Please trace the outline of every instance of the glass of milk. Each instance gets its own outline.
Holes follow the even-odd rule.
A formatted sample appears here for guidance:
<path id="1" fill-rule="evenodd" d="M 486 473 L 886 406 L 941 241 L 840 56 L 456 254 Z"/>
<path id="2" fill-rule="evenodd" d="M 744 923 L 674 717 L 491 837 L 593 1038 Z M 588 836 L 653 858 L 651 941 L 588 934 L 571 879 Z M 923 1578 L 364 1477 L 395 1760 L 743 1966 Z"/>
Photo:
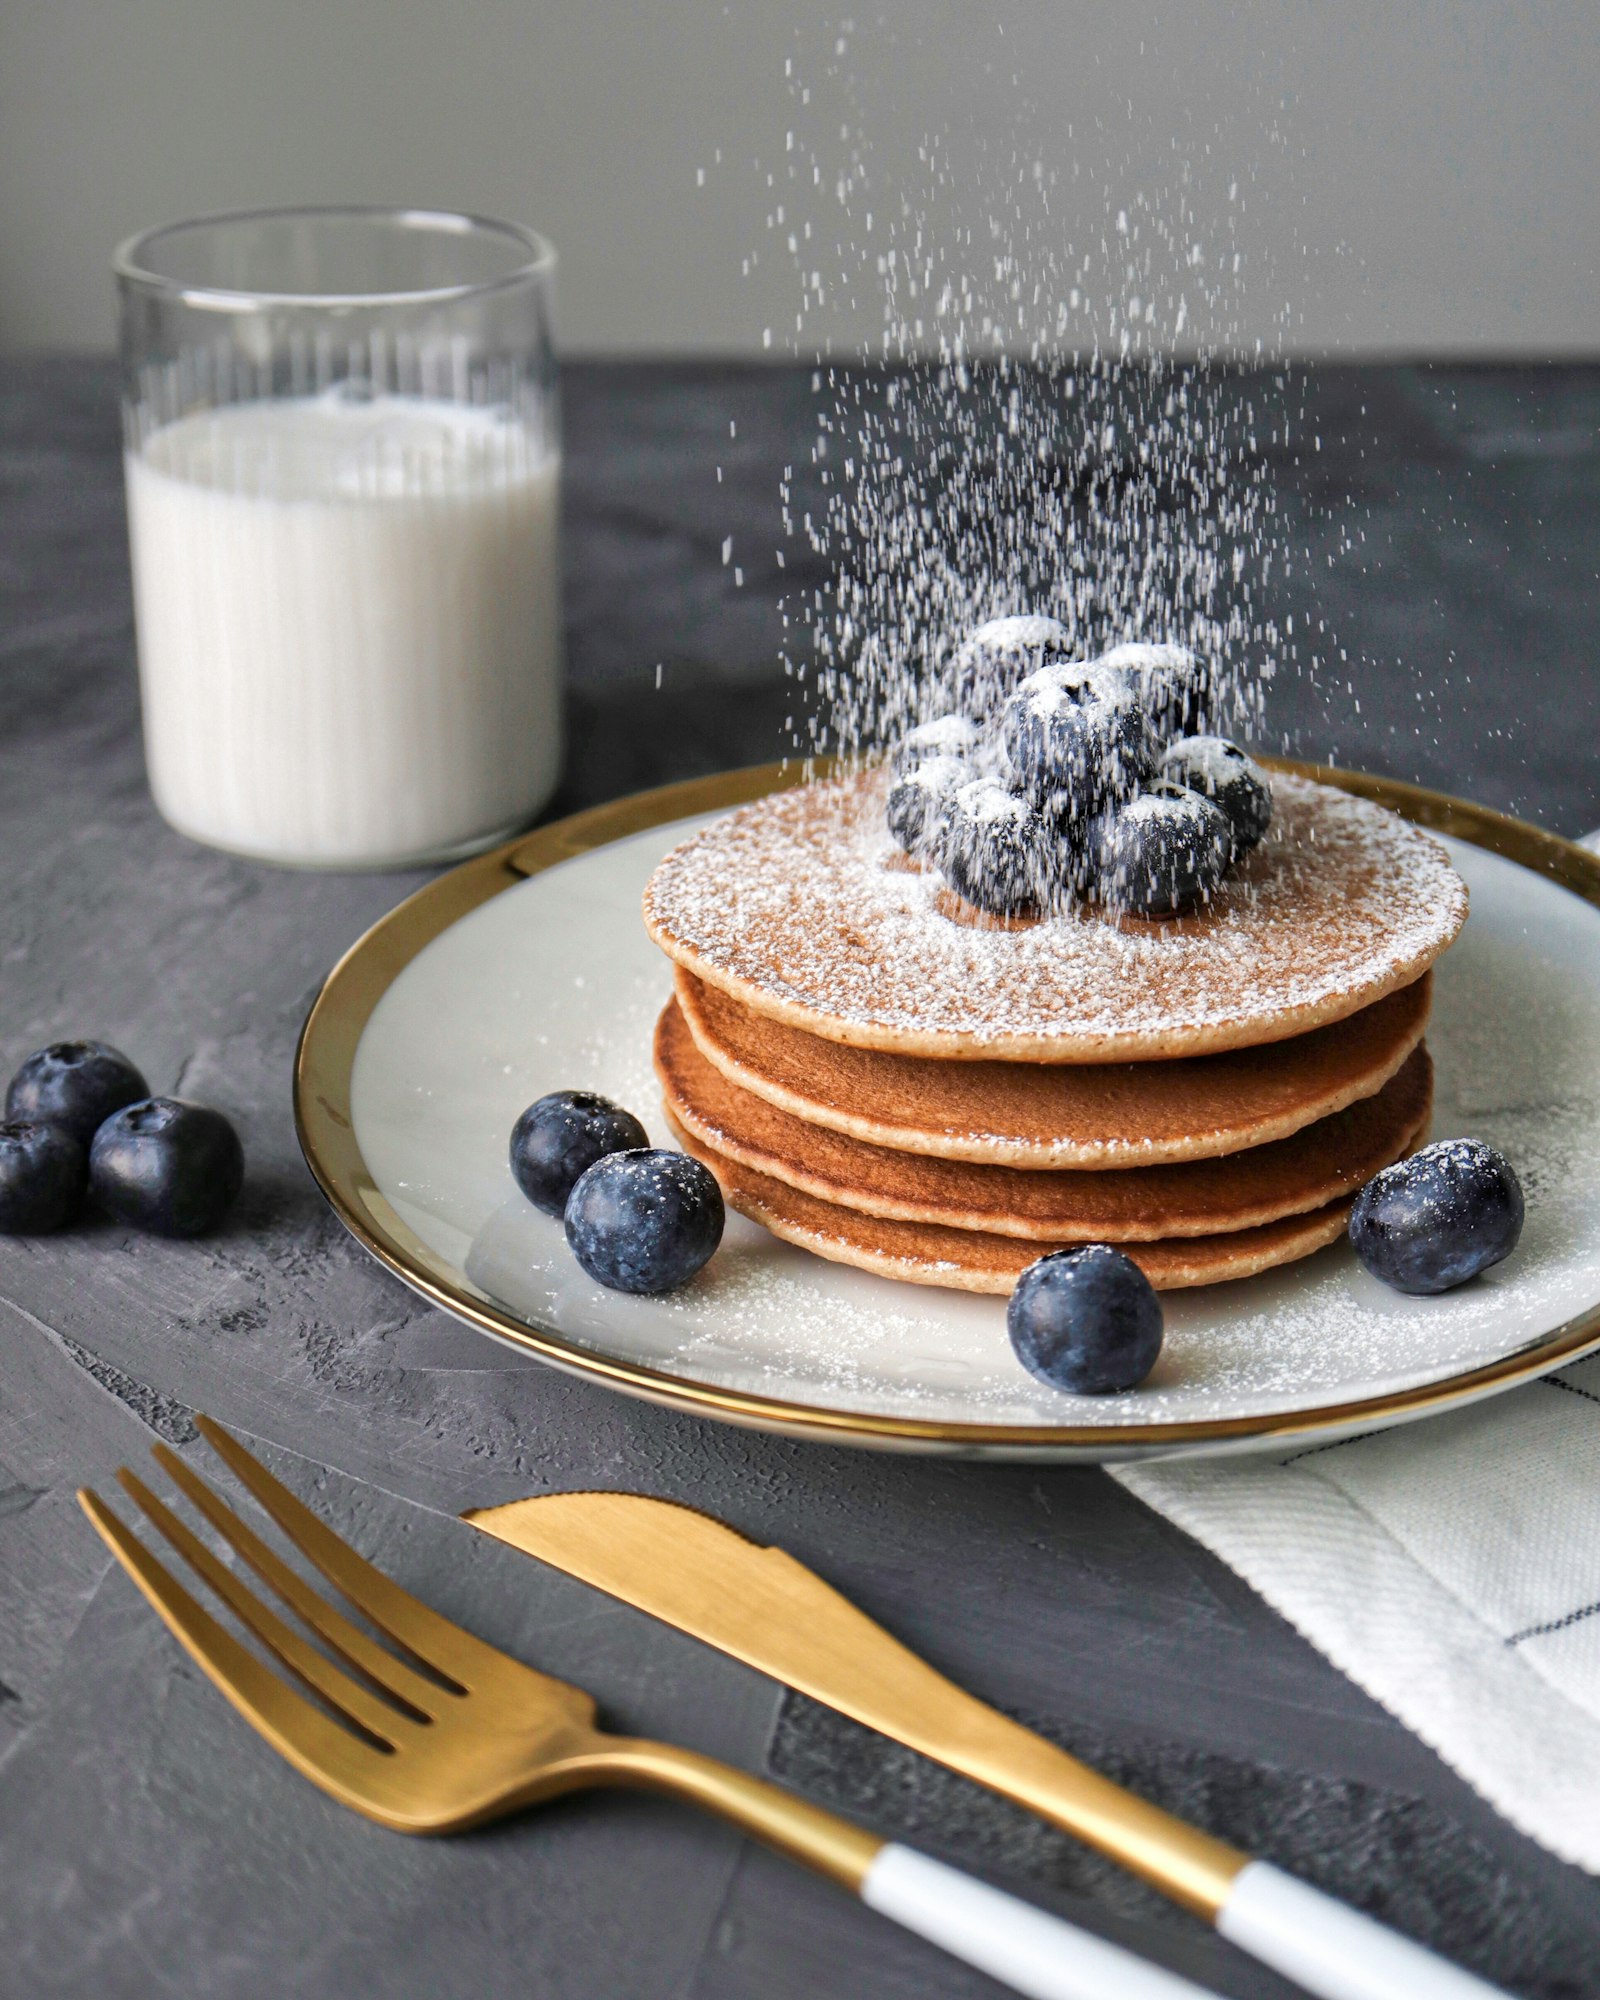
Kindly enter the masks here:
<path id="1" fill-rule="evenodd" d="M 379 868 L 448 860 L 486 846 L 526 825 L 553 792 L 561 758 L 561 634 L 558 517 L 560 452 L 551 306 L 554 253 L 541 237 L 512 225 L 452 213 L 347 208 L 264 211 L 199 219 L 143 233 L 118 250 L 126 476 L 146 757 L 155 803 L 175 829 L 219 848 L 298 867 Z"/>

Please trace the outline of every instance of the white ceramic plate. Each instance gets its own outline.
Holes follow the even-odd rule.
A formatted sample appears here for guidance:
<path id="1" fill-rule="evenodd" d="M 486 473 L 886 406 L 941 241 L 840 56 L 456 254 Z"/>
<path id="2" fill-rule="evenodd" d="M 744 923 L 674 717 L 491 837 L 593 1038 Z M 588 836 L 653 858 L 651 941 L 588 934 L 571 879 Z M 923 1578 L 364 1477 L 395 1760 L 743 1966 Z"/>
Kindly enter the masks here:
<path id="1" fill-rule="evenodd" d="M 640 926 L 639 897 L 656 861 L 706 816 L 674 817 L 595 846 L 596 814 L 567 833 L 565 860 L 560 828 L 460 869 L 377 927 L 335 974 L 308 1025 L 297 1078 L 302 1133 L 315 1171 L 356 1233 L 416 1286 L 482 1329 L 636 1392 L 742 1422 L 840 1440 L 951 1451 L 1105 1458 L 1244 1449 L 1309 1435 L 1333 1437 L 1487 1394 L 1600 1343 L 1600 907 L 1550 877 L 1559 872 L 1600 899 L 1600 867 L 1564 843 L 1441 799 L 1434 823 L 1480 820 L 1499 846 L 1532 843 L 1539 870 L 1458 836 L 1447 841 L 1473 898 L 1468 927 L 1438 968 L 1430 1042 L 1438 1078 L 1433 1136 L 1473 1133 L 1504 1149 L 1523 1178 L 1529 1217 L 1515 1256 L 1479 1281 L 1439 1300 L 1404 1299 L 1368 1278 L 1343 1242 L 1284 1272 L 1165 1297 L 1166 1346 L 1154 1374 L 1138 1390 L 1109 1399 L 1065 1396 L 1034 1383 L 1010 1354 L 1003 1300 L 898 1284 L 825 1262 L 732 1215 L 721 1251 L 689 1288 L 661 1301 L 612 1294 L 590 1282 L 567 1251 L 559 1227 L 519 1196 L 506 1163 L 509 1129 L 528 1102 L 556 1087 L 596 1088 L 631 1108 L 666 1142 L 649 1056 L 652 1025 L 671 988 L 670 969 Z M 475 906 L 449 920 L 442 891 L 458 877 Z"/>

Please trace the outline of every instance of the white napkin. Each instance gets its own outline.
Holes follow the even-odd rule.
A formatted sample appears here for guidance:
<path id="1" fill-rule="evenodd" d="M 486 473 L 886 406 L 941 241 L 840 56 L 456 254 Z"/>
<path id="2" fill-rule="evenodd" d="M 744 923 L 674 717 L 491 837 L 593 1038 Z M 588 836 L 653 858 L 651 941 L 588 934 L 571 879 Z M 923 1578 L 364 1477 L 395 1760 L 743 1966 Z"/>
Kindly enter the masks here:
<path id="1" fill-rule="evenodd" d="M 1599 1354 L 1468 1409 L 1339 1442 L 1247 1459 L 1160 1463 L 1113 1468 L 1121 1484 L 1216 1553 L 1339 1667 L 1427 1742 L 1513 1824 L 1569 1862 L 1600 1873 L 1600 1358 Z"/>

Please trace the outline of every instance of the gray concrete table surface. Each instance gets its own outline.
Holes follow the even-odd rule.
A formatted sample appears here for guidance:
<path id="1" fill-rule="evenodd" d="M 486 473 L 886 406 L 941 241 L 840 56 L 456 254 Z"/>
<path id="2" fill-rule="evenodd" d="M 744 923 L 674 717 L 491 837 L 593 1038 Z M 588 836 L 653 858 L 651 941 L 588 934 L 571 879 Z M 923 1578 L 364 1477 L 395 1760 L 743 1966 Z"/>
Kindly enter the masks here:
<path id="1" fill-rule="evenodd" d="M 48 1038 L 88 1032 L 128 1048 L 157 1086 L 210 1098 L 238 1120 L 251 1166 L 238 1212 L 213 1239 L 172 1246 L 95 1222 L 53 1240 L 0 1240 L 0 1981 L 7 1995 L 393 1996 L 975 1996 L 996 1990 L 807 1877 L 666 1803 L 584 1798 L 456 1842 L 406 1842 L 339 1811 L 277 1761 L 187 1664 L 79 1517 L 72 1493 L 163 1438 L 193 1450 L 196 1407 L 237 1428 L 346 1533 L 441 1610 L 597 1694 L 608 1718 L 730 1756 L 1029 1892 L 1240 1998 L 1289 1990 L 1113 1868 L 955 1778 L 460 1526 L 457 1511 L 554 1487 L 624 1486 L 694 1501 L 809 1561 L 954 1677 L 1213 1830 L 1285 1862 L 1526 1995 L 1600 1994 L 1600 1893 L 1518 1834 L 1218 1564 L 1095 1471 L 973 1465 L 817 1449 L 653 1410 L 506 1353 L 422 1304 L 344 1237 L 297 1156 L 288 1101 L 292 1044 L 320 980 L 347 943 L 423 878 L 285 874 L 193 847 L 158 821 L 142 778 L 112 368 L 45 359 L 0 367 L 0 1073 Z M 1280 677 L 1268 719 L 1276 741 L 1459 791 L 1573 833 L 1600 820 L 1595 641 L 1600 510 L 1600 370 L 1392 368 L 1316 370 L 1295 385 L 1321 448 L 1281 449 L 1266 465 L 1286 534 L 1306 558 L 1269 586 L 1266 609 L 1330 627 L 1349 657 L 1320 678 Z M 817 413 L 807 370 L 578 364 L 567 371 L 566 576 L 573 742 L 560 807 L 783 752 L 795 689 L 778 668 L 780 594 L 823 581 L 815 558 L 778 534 L 778 477 L 792 463 L 805 500 Z M 1362 553 L 1329 563 L 1349 530 Z M 735 533 L 743 584 L 721 554 Z"/>

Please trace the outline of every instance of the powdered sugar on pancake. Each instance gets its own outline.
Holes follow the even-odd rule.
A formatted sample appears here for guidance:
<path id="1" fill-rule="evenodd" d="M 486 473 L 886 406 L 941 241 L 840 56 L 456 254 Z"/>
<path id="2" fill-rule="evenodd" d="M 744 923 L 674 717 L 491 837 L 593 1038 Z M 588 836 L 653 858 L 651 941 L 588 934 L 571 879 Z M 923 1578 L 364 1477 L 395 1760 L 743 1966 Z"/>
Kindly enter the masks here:
<path id="1" fill-rule="evenodd" d="M 1274 776 L 1275 824 L 1207 909 L 1179 920 L 1117 922 L 1086 908 L 1019 930 L 979 929 L 953 923 L 937 909 L 938 878 L 891 865 L 896 852 L 881 819 L 886 776 L 878 772 L 774 795 L 738 810 L 685 842 L 660 864 L 645 894 L 645 923 L 668 955 L 753 1008 L 835 1041 L 925 1055 L 1071 1061 L 1137 1059 L 1258 1045 L 1346 1016 L 1416 978 L 1453 940 L 1466 916 L 1466 890 L 1439 843 L 1384 808 L 1306 779 Z"/>

